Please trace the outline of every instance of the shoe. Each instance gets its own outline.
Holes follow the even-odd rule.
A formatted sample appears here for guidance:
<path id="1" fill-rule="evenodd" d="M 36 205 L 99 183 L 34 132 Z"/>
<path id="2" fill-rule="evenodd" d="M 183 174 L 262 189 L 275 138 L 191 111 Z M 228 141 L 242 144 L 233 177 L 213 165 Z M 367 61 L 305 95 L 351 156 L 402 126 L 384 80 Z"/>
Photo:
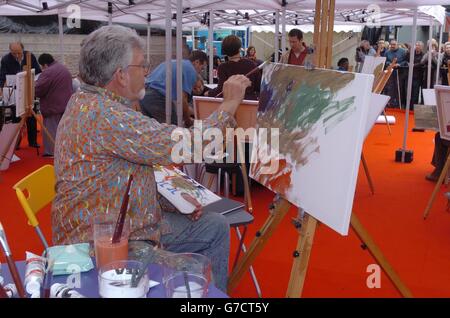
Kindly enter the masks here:
<path id="1" fill-rule="evenodd" d="M 40 145 L 36 143 L 37 144 L 29 144 L 29 147 L 38 148 L 40 148 Z"/>
<path id="2" fill-rule="evenodd" d="M 425 179 L 429 181 L 436 182 L 438 180 L 439 176 L 438 174 L 432 173 L 427 175 L 426 174 Z"/>

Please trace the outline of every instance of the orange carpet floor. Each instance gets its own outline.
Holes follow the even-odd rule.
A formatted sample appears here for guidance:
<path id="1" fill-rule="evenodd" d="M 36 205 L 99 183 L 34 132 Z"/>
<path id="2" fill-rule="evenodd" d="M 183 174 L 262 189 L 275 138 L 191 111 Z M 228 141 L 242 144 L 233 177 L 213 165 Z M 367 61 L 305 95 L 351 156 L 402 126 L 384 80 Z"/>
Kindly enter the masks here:
<path id="1" fill-rule="evenodd" d="M 414 161 L 408 164 L 396 163 L 394 159 L 396 149 L 402 147 L 405 118 L 404 112 L 389 109 L 388 114 L 396 117 L 397 123 L 391 127 L 392 136 L 385 125 L 376 125 L 365 142 L 364 153 L 375 188 L 375 195 L 371 194 L 365 174 L 361 166 L 356 190 L 353 210 L 392 266 L 415 297 L 450 297 L 450 214 L 446 212 L 447 199 L 442 195 L 450 189 L 443 185 L 427 220 L 423 220 L 422 214 L 435 184 L 425 180 L 424 176 L 432 170 L 430 163 L 433 148 L 434 132 L 411 132 L 412 116 L 410 117 L 406 148 L 414 151 Z M 368 288 L 367 281 L 371 281 L 373 271 L 368 271 L 368 266 L 376 263 L 367 250 L 361 249 L 361 242 L 352 230 L 344 237 L 322 224 L 316 232 L 302 297 L 397 297 L 401 296 L 385 274 L 381 273 L 380 288 Z M 0 220 L 5 228 L 15 259 L 24 259 L 25 250 L 40 252 L 42 247 L 33 229 L 27 225 L 25 216 L 11 187 L 17 181 L 29 173 L 52 160 L 37 156 L 35 149 L 25 147 L 26 137 L 21 148 L 16 153 L 22 160 L 11 164 L 10 168 L 0 174 Z M 290 219 L 296 215 L 296 208 L 291 210 L 253 264 L 264 297 L 284 297 L 288 285 L 294 252 L 299 236 Z M 271 192 L 258 185 L 252 186 L 255 221 L 249 228 L 246 241 L 247 247 L 268 216 L 268 207 L 273 197 Z M 236 289 L 231 293 L 231 297 L 257 297 L 250 275 L 246 274 Z M 45 235 L 50 238 L 50 218 L 47 208 L 40 220 Z M 237 247 L 236 234 L 232 231 L 232 259 Z"/>

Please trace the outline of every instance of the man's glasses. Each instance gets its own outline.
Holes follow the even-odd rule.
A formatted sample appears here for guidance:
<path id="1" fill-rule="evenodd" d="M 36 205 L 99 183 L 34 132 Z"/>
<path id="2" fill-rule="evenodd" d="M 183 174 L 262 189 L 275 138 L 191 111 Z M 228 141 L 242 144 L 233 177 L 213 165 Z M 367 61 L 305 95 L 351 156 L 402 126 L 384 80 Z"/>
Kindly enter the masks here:
<path id="1" fill-rule="evenodd" d="M 141 67 L 144 71 L 145 74 L 148 74 L 150 70 L 150 64 L 147 62 L 146 62 L 142 64 L 130 65 L 126 66 L 129 67 Z"/>

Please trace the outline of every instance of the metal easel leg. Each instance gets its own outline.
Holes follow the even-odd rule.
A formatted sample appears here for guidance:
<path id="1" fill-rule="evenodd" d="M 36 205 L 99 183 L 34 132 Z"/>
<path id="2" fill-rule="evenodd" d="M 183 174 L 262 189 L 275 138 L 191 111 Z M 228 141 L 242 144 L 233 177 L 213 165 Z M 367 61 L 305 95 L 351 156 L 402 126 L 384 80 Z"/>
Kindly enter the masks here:
<path id="1" fill-rule="evenodd" d="M 399 79 L 399 72 L 397 67 L 396 72 L 396 78 L 397 84 L 398 96 L 398 100 L 399 108 L 402 109 L 401 98 L 400 90 Z"/>

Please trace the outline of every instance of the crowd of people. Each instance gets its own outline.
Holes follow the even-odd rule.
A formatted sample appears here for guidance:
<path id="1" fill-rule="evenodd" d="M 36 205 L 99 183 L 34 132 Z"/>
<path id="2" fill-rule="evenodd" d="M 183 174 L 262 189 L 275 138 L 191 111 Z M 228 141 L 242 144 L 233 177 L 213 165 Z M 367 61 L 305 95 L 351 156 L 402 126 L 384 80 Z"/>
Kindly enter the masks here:
<path id="1" fill-rule="evenodd" d="M 356 67 L 356 71 L 361 71 L 365 56 L 379 56 L 386 57 L 386 61 L 385 66 L 388 67 L 396 58 L 396 64 L 392 75 L 385 88 L 384 93 L 391 97 L 389 104 L 391 107 L 402 108 L 406 108 L 407 96 L 407 81 L 409 69 L 410 47 L 408 43 L 399 44 L 397 40 L 386 41 L 380 40 L 375 45 L 371 46 L 369 41 L 363 40 L 357 48 L 355 56 Z M 414 57 L 412 91 L 410 105 L 410 109 L 414 110 L 414 105 L 424 101 L 421 95 L 421 90 L 428 87 L 428 60 L 429 56 L 428 52 L 429 42 L 426 47 L 422 41 L 416 41 L 414 49 Z M 436 84 L 436 71 L 439 64 L 439 70 L 438 83 L 444 85 L 448 85 L 448 62 L 450 59 L 450 42 L 444 43 L 439 53 L 439 46 L 436 40 L 432 38 L 431 45 L 431 66 L 430 89 Z"/>

